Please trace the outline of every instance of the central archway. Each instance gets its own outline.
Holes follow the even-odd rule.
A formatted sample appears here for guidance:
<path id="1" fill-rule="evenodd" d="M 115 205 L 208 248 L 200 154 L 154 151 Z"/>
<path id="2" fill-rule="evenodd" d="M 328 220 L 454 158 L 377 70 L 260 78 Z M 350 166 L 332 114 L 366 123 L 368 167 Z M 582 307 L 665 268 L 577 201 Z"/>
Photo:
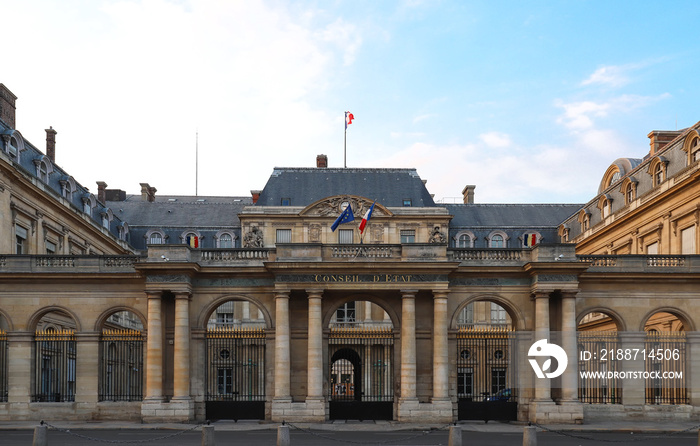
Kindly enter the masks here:
<path id="1" fill-rule="evenodd" d="M 393 325 L 387 313 L 378 305 L 368 301 L 356 300 L 345 302 L 335 309 L 329 324 L 328 348 L 329 368 L 329 383 L 328 390 L 330 419 L 361 420 L 392 420 L 394 395 L 393 346 L 394 340 Z"/>

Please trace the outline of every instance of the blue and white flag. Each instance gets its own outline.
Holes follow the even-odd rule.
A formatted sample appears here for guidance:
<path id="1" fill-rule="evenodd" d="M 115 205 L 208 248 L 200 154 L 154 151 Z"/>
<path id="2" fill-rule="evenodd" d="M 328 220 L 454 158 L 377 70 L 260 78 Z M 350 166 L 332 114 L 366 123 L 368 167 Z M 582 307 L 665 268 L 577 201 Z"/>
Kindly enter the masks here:
<path id="1" fill-rule="evenodd" d="M 348 223 L 354 221 L 354 217 L 352 209 L 350 203 L 348 205 L 331 226 L 332 231 L 335 231 L 340 224 Z"/>

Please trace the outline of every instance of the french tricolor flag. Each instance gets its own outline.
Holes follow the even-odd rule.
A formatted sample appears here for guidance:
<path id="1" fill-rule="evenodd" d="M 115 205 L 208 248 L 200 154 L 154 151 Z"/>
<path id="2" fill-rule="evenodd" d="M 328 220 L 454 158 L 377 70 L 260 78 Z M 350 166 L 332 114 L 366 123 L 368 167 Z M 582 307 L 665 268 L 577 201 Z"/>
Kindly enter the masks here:
<path id="1" fill-rule="evenodd" d="M 345 129 L 347 129 L 347 126 L 351 124 L 354 118 L 354 116 L 353 114 L 349 112 L 345 112 Z"/>
<path id="2" fill-rule="evenodd" d="M 375 201 L 368 210 L 363 217 L 359 227 L 360 234 L 363 234 L 364 230 L 366 227 L 368 221 L 370 220 L 376 201 Z"/>

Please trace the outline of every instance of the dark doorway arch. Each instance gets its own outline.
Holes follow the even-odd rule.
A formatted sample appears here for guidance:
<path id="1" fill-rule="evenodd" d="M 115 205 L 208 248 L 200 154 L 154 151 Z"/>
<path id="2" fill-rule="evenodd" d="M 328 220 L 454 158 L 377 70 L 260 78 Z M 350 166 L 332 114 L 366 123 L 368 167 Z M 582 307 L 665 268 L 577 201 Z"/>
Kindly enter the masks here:
<path id="1" fill-rule="evenodd" d="M 362 362 L 360 356 L 354 349 L 348 348 L 342 348 L 333 354 L 331 361 L 331 383 L 334 387 L 332 390 L 332 399 L 339 401 L 361 401 L 363 393 L 362 382 Z"/>

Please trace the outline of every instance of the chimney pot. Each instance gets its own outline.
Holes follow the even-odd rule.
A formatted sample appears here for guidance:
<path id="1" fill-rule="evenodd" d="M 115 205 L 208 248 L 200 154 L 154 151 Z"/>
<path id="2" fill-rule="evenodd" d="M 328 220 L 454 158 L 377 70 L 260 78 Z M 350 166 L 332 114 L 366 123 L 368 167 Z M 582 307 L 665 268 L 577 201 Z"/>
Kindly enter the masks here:
<path id="1" fill-rule="evenodd" d="M 48 156 L 52 163 L 55 163 L 55 147 L 56 141 L 55 137 L 58 132 L 51 127 L 49 129 L 45 129 L 46 133 L 46 155 Z"/>
<path id="2" fill-rule="evenodd" d="M 466 204 L 474 204 L 474 198 L 476 185 L 466 185 L 462 192 L 463 196 L 463 203 Z"/>
<path id="3" fill-rule="evenodd" d="M 0 83 L 0 120 L 4 121 L 10 128 L 14 129 L 16 128 L 15 124 L 16 100 L 17 98 L 4 84 Z"/>
<path id="4" fill-rule="evenodd" d="M 322 154 L 318 155 L 317 154 L 316 163 L 317 168 L 327 168 L 328 166 L 328 159 L 327 155 Z"/>
<path id="5" fill-rule="evenodd" d="M 259 190 L 251 190 L 251 193 L 253 204 L 256 204 L 258 200 L 261 193 L 261 191 Z"/>
<path id="6" fill-rule="evenodd" d="M 105 192 L 107 185 L 105 182 L 101 181 L 97 181 L 98 191 L 98 197 L 97 197 L 100 202 L 105 203 L 106 201 L 106 196 Z"/>
<path id="7" fill-rule="evenodd" d="M 648 137 L 650 140 L 650 155 L 653 156 L 660 151 L 670 142 L 682 133 L 682 131 L 662 131 L 656 130 L 649 133 Z"/>

